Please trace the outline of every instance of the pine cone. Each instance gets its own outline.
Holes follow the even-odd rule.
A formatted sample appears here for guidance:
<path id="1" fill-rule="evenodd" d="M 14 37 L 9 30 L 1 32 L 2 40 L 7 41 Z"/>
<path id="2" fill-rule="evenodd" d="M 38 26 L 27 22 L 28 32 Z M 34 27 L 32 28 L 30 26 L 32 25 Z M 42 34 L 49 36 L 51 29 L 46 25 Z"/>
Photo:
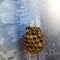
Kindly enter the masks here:
<path id="1" fill-rule="evenodd" d="M 42 33 L 41 35 L 41 29 L 38 27 L 29 26 L 25 28 L 29 31 L 25 33 L 27 34 L 24 35 L 24 46 L 26 50 L 33 54 L 37 54 L 38 52 L 42 51 L 42 50 L 45 45 L 45 39 L 43 35 Z"/>

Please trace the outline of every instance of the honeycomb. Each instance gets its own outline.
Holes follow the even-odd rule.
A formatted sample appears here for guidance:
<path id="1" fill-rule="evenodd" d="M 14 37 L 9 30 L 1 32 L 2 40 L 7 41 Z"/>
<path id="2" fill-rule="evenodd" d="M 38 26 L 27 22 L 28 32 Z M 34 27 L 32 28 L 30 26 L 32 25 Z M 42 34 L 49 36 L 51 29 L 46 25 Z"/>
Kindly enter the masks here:
<path id="1" fill-rule="evenodd" d="M 36 54 L 40 52 L 40 50 L 41 52 L 45 45 L 45 39 L 43 34 L 41 34 L 41 29 L 38 27 L 33 26 L 29 26 L 25 28 L 27 29 L 27 31 L 25 35 L 24 36 L 24 47 L 26 50 L 27 51 L 31 53 L 32 54 Z"/>

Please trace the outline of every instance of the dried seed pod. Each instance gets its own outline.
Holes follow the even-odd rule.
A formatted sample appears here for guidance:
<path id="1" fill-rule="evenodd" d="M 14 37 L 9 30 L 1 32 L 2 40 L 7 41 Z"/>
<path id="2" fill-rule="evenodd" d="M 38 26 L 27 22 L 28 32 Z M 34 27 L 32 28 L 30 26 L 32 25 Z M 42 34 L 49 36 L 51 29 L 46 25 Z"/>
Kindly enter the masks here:
<path id="1" fill-rule="evenodd" d="M 42 52 L 42 50 L 45 45 L 45 39 L 43 35 L 42 33 L 41 35 L 41 29 L 38 27 L 33 26 L 29 26 L 25 28 L 28 29 L 28 33 L 27 31 L 26 34 L 24 36 L 24 45 L 25 49 L 31 53 L 32 54 L 36 54 L 40 52 L 41 50 Z"/>

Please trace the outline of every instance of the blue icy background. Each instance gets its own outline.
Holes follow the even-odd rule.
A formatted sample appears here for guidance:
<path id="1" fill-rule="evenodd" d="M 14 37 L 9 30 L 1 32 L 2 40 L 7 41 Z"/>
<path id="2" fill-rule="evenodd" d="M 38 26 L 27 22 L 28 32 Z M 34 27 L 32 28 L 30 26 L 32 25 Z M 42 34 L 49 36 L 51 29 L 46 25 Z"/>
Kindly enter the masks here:
<path id="1" fill-rule="evenodd" d="M 54 15 L 53 17 L 52 12 L 48 12 L 49 10 L 47 6 L 47 0 L 34 0 L 36 1 L 32 0 L 0 0 L 0 60 L 30 60 L 28 59 L 27 58 L 27 53 L 24 52 L 23 43 L 23 36 L 26 31 L 25 32 L 25 27 L 31 25 L 35 26 L 35 25 L 41 28 L 42 29 L 42 33 L 45 35 L 46 41 L 46 45 L 44 49 L 40 54 L 39 52 L 39 58 L 40 58 L 39 60 L 56 60 L 60 60 L 60 32 L 59 34 L 60 30 L 60 28 L 59 30 L 60 26 L 59 23 L 52 23 L 52 21 L 54 21 L 54 17 L 53 19 Z M 34 60 L 38 60 L 36 56 L 32 57 L 31 55 L 31 59 Z"/>

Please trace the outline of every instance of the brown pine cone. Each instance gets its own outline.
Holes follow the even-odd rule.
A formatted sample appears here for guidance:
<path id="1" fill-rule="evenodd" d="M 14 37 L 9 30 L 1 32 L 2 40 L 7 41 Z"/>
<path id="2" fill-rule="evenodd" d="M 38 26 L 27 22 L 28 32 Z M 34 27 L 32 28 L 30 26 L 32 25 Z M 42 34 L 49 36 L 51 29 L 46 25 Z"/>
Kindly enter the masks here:
<path id="1" fill-rule="evenodd" d="M 45 39 L 43 35 L 42 33 L 41 35 L 41 29 L 38 27 L 32 26 L 28 26 L 26 29 L 29 31 L 25 33 L 27 34 L 24 35 L 24 46 L 26 50 L 33 54 L 37 54 L 38 52 L 42 51 L 42 50 L 45 45 Z"/>

